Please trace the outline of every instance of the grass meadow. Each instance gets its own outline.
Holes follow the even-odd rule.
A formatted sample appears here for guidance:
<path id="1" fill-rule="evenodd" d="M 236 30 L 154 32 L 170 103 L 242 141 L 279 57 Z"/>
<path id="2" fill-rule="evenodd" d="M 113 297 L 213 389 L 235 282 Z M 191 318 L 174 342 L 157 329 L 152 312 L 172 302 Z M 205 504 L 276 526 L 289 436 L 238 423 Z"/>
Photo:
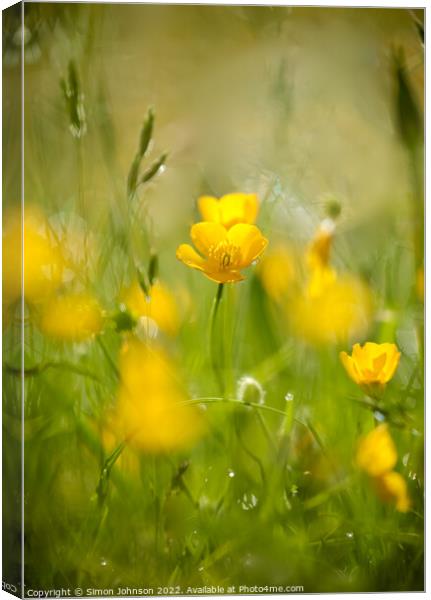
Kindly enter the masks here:
<path id="1" fill-rule="evenodd" d="M 423 12 L 419 10 L 26 3 L 23 31 L 16 10 L 3 15 L 3 88 L 19 91 L 22 41 L 24 65 L 24 210 L 20 206 L 19 96 L 4 95 L 3 277 L 3 475 L 6 488 L 4 503 L 7 579 L 19 581 L 21 549 L 20 496 L 23 491 L 25 594 L 31 590 L 80 589 L 83 595 L 124 594 L 139 588 L 161 595 L 210 591 L 280 591 L 335 592 L 423 590 L 424 399 L 423 340 L 424 263 L 423 254 Z M 24 448 L 24 489 L 20 490 L 20 446 Z M 19 278 L 23 259 L 24 289 Z"/>

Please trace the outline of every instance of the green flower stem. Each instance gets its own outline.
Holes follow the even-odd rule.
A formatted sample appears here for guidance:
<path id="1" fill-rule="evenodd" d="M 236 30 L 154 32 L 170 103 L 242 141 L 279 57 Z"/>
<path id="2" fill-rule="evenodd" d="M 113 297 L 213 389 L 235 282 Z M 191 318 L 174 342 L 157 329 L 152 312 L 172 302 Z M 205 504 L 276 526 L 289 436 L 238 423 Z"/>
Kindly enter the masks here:
<path id="1" fill-rule="evenodd" d="M 203 397 L 201 398 L 196 398 L 182 402 L 181 404 L 188 404 L 186 405 L 195 404 L 201 404 L 224 403 L 239 405 L 245 407 L 253 407 L 259 409 L 265 410 L 285 417 L 284 411 L 264 404 L 260 404 L 256 402 L 244 402 L 241 400 L 233 398 L 219 397 Z M 302 422 L 296 421 L 302 424 Z"/>
<path id="2" fill-rule="evenodd" d="M 257 410 L 256 406 L 255 408 L 254 406 L 254 410 L 268 444 L 275 453 L 276 451 L 276 447 L 274 443 L 273 437 L 263 416 L 261 411 Z"/>
<path id="3" fill-rule="evenodd" d="M 105 345 L 101 337 L 99 336 L 98 335 L 96 339 L 103 353 L 115 376 L 118 380 L 119 381 L 121 380 L 121 376 L 119 371 L 115 363 Z"/>
<path id="4" fill-rule="evenodd" d="M 100 382 L 102 381 L 99 376 L 86 369 L 65 361 L 58 362 L 52 361 L 48 361 L 48 362 L 40 364 L 24 369 L 24 377 L 38 376 L 48 369 L 57 369 L 69 371 L 73 373 L 87 377 L 95 381 Z M 21 376 L 21 369 L 22 368 L 5 363 L 5 368 L 8 373 L 18 376 Z"/>
<path id="5" fill-rule="evenodd" d="M 222 299 L 224 287 L 224 283 L 219 283 L 213 304 L 210 319 L 209 344 L 209 351 L 213 372 L 214 370 L 215 377 L 218 382 L 221 394 L 224 395 L 225 391 L 225 386 L 223 374 L 223 355 L 222 357 L 223 350 L 222 345 L 220 342 L 220 338 L 216 339 L 216 322 L 220 304 Z"/>
<path id="6" fill-rule="evenodd" d="M 96 492 L 97 494 L 99 507 L 102 507 L 107 495 L 110 476 L 113 467 L 118 459 L 121 455 L 123 451 L 126 446 L 127 441 L 123 440 L 106 459 L 103 464 L 100 475 L 98 484 L 96 488 Z"/>

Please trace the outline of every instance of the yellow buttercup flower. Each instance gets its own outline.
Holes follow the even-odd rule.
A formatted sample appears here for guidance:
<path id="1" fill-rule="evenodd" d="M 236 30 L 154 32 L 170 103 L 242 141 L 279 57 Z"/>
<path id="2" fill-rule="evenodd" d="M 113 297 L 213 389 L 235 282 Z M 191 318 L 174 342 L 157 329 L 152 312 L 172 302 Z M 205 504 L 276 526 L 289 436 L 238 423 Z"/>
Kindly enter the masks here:
<path id="1" fill-rule="evenodd" d="M 244 279 L 240 271 L 247 267 L 261 255 L 267 245 L 268 241 L 256 226 L 247 224 L 237 224 L 227 230 L 220 223 L 202 222 L 192 226 L 190 234 L 193 242 L 200 254 L 191 246 L 184 243 L 177 248 L 176 257 L 189 267 L 200 270 L 211 280 L 221 283 L 228 283 L 240 281 Z"/>
<path id="2" fill-rule="evenodd" d="M 396 448 L 386 424 L 381 424 L 361 439 L 358 445 L 356 457 L 356 461 L 359 468 L 365 472 L 371 479 L 378 495 L 382 501 L 394 503 L 397 510 L 401 512 L 406 512 L 410 509 L 411 503 L 408 493 L 407 486 L 403 476 L 393 470 L 396 464 L 398 458 Z"/>
<path id="3" fill-rule="evenodd" d="M 23 227 L 21 221 L 21 213 L 17 210 L 5 215 L 3 227 L 3 296 L 5 304 L 9 304 L 19 299 L 23 293 L 26 300 L 33 303 L 39 302 L 45 299 L 55 291 L 62 282 L 64 265 L 61 250 L 45 218 L 35 207 L 25 209 Z M 24 289 L 22 290 L 21 272 L 23 268 L 24 274 Z M 21 252 L 22 242 L 24 246 L 24 253 Z"/>
<path id="4" fill-rule="evenodd" d="M 357 450 L 356 459 L 358 467 L 372 477 L 376 477 L 392 470 L 397 461 L 397 453 L 395 445 L 391 437 L 386 424 L 381 424 L 360 440 Z"/>
<path id="5" fill-rule="evenodd" d="M 350 275 L 338 274 L 330 264 L 330 255 L 336 223 L 328 217 L 320 224 L 314 237 L 304 256 L 305 277 L 303 282 L 298 287 L 295 294 L 291 294 L 286 306 L 287 314 L 293 330 L 298 336 L 315 345 L 340 343 L 365 334 L 370 322 L 373 308 L 372 296 L 369 287 L 358 278 Z"/>
<path id="6" fill-rule="evenodd" d="M 167 287 L 159 282 L 155 283 L 149 290 L 148 296 L 145 295 L 137 280 L 121 292 L 120 297 L 120 301 L 124 303 L 134 318 L 146 317 L 152 319 L 161 330 L 169 334 L 173 335 L 178 331 L 179 325 L 179 315 L 176 301 L 174 296 Z"/>
<path id="7" fill-rule="evenodd" d="M 148 453 L 154 453 L 174 451 L 189 447 L 197 441 L 204 431 L 204 425 L 201 414 L 192 406 L 186 404 L 188 398 L 179 380 L 179 374 L 170 358 L 160 349 L 148 346 L 133 338 L 126 342 L 121 351 L 119 366 L 121 381 L 116 412 L 117 420 L 125 438 L 133 446 Z"/>
<path id="8" fill-rule="evenodd" d="M 281 301 L 287 294 L 291 288 L 296 276 L 295 262 L 291 250 L 284 245 L 280 245 L 273 247 L 271 244 L 271 250 L 265 254 L 259 265 L 258 274 L 266 293 L 277 302 Z"/>
<path id="9" fill-rule="evenodd" d="M 306 253 L 306 262 L 308 267 L 312 270 L 325 268 L 329 263 L 331 249 L 335 230 L 335 223 L 332 219 L 328 218 L 321 222 L 313 239 Z"/>
<path id="10" fill-rule="evenodd" d="M 76 342 L 85 340 L 93 336 L 101 331 L 104 321 L 101 308 L 97 301 L 90 295 L 81 293 L 77 294 L 66 294 L 51 298 L 42 306 L 39 325 L 42 332 L 47 336 L 61 340 L 72 342 Z"/>
<path id="11" fill-rule="evenodd" d="M 259 202 L 256 194 L 235 193 L 231 193 L 221 197 L 220 199 L 210 196 L 203 196 L 199 198 L 198 205 L 203 221 L 218 223 L 228 229 L 239 223 L 254 224 L 256 220 L 259 208 Z"/>
<path id="12" fill-rule="evenodd" d="M 291 298 L 287 305 L 287 312 L 291 321 L 293 329 L 297 335 L 310 342 L 317 345 L 346 341 L 365 332 L 368 328 L 372 311 L 372 299 L 369 289 L 363 282 L 356 278 L 348 276 L 337 276 L 331 268 L 325 269 L 315 269 L 306 287 Z"/>
<path id="13" fill-rule="evenodd" d="M 387 502 L 394 503 L 397 511 L 405 513 L 409 511 L 411 507 L 411 501 L 408 492 L 407 484 L 404 478 L 398 473 L 394 471 L 385 473 L 373 481 L 378 495 L 382 501 Z"/>
<path id="14" fill-rule="evenodd" d="M 371 342 L 367 342 L 362 347 L 358 344 L 353 345 L 352 355 L 350 356 L 344 351 L 340 353 L 340 358 L 348 374 L 354 382 L 360 386 L 364 391 L 372 396 L 381 393 L 385 387 L 387 383 L 393 376 L 397 368 L 401 354 L 395 344 L 391 343 L 386 343 L 378 344 Z"/>

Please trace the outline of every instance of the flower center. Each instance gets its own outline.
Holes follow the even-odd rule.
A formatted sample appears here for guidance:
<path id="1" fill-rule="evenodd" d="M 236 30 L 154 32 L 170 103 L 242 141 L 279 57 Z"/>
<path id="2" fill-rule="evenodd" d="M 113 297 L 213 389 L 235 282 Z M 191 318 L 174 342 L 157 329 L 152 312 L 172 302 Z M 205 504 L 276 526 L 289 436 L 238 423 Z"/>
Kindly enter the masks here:
<path id="1" fill-rule="evenodd" d="M 218 270 L 223 271 L 233 270 L 237 268 L 240 262 L 240 258 L 241 252 L 239 247 L 228 241 L 223 241 L 210 247 L 208 253 L 208 258 Z"/>

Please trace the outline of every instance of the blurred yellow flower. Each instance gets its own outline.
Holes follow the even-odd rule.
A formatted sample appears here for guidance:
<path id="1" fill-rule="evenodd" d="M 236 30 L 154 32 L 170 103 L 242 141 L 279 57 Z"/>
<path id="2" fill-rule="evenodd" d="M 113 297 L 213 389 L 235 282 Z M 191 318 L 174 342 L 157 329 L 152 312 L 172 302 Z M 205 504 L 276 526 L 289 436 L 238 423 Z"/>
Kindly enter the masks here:
<path id="1" fill-rule="evenodd" d="M 5 304 L 9 304 L 19 299 L 22 295 L 22 286 L 21 275 L 23 266 L 24 274 L 24 295 L 26 300 L 33 303 L 39 302 L 45 299 L 57 289 L 62 282 L 64 265 L 61 250 L 44 216 L 34 207 L 25 208 L 23 228 L 21 221 L 21 213 L 17 210 L 11 212 L 5 216 L 3 223 L 3 298 Z M 20 251 L 24 242 L 24 254 Z"/>
<path id="2" fill-rule="evenodd" d="M 397 461 L 397 451 L 386 424 L 381 424 L 360 440 L 357 449 L 356 460 L 358 467 L 372 477 L 376 477 L 392 470 Z"/>
<path id="3" fill-rule="evenodd" d="M 356 460 L 358 467 L 366 473 L 371 478 L 378 495 L 382 501 L 394 503 L 397 510 L 401 512 L 407 512 L 410 508 L 411 502 L 408 494 L 407 485 L 403 477 L 398 473 L 393 470 L 398 458 L 396 449 L 386 424 L 381 424 L 360 440 L 357 451 Z"/>
<path id="4" fill-rule="evenodd" d="M 153 453 L 174 451 L 189 447 L 195 443 L 203 433 L 204 427 L 202 416 L 193 406 L 187 405 L 188 397 L 183 389 L 175 366 L 165 353 L 159 349 L 144 344 L 133 338 L 126 342 L 121 351 L 119 365 L 121 380 L 116 411 L 118 422 L 125 438 L 134 446 L 146 452 Z"/>
<path id="5" fill-rule="evenodd" d="M 228 283 L 240 281 L 244 279 L 240 271 L 247 267 L 261 255 L 267 245 L 268 241 L 256 226 L 247 224 L 236 224 L 227 231 L 220 223 L 202 222 L 193 225 L 190 233 L 192 241 L 202 255 L 198 254 L 192 246 L 185 244 L 179 246 L 176 253 L 177 258 L 190 267 L 200 270 L 210 279 L 219 283 Z"/>
<path id="6" fill-rule="evenodd" d="M 335 230 L 335 223 L 332 219 L 328 218 L 321 222 L 313 239 L 306 253 L 306 263 L 310 270 L 326 268 L 329 265 L 330 254 Z"/>
<path id="7" fill-rule="evenodd" d="M 382 501 L 394 503 L 397 511 L 405 513 L 409 511 L 411 507 L 411 501 L 408 492 L 407 484 L 404 478 L 398 472 L 391 471 L 384 474 L 374 480 L 377 493 Z"/>
<path id="8" fill-rule="evenodd" d="M 218 223 L 228 229 L 238 223 L 254 224 L 259 210 L 259 202 L 256 194 L 232 193 L 223 196 L 219 199 L 209 196 L 203 196 L 198 199 L 198 205 L 203 221 Z"/>
<path id="9" fill-rule="evenodd" d="M 296 272 L 294 258 L 291 250 L 284 245 L 280 245 L 273 247 L 271 244 L 271 250 L 265 254 L 260 263 L 257 272 L 264 288 L 267 294 L 274 300 L 278 302 L 285 298 L 296 278 Z"/>
<path id="10" fill-rule="evenodd" d="M 169 334 L 173 335 L 178 331 L 179 325 L 179 315 L 176 301 L 174 296 L 166 286 L 158 282 L 151 286 L 148 296 L 145 295 L 138 281 L 134 281 L 131 285 L 123 289 L 120 295 L 120 301 L 123 302 L 134 318 L 146 317 L 152 319 L 161 330 Z"/>
<path id="11" fill-rule="evenodd" d="M 364 390 L 368 394 L 372 396 L 383 391 L 387 383 L 393 376 L 397 368 L 401 354 L 395 344 L 391 343 L 386 343 L 378 344 L 371 342 L 366 342 L 362 348 L 359 344 L 354 344 L 351 357 L 344 351 L 340 353 L 340 358 L 350 378 Z"/>
<path id="12" fill-rule="evenodd" d="M 336 290 L 337 276 L 335 270 L 328 266 L 325 267 L 320 267 L 312 269 L 306 288 L 306 295 L 310 298 L 316 298 L 318 299 L 323 297 L 335 287 Z M 343 282 L 344 278 L 341 278 L 341 282 Z"/>
<path id="13" fill-rule="evenodd" d="M 338 275 L 334 268 L 330 266 L 330 254 L 335 228 L 335 223 L 333 219 L 327 218 L 320 224 L 314 237 L 305 254 L 305 279 L 298 287 L 295 294 L 291 295 L 286 307 L 288 316 L 294 332 L 300 337 L 313 344 L 332 344 L 349 340 L 365 333 L 370 323 L 373 308 L 372 295 L 367 285 L 358 278 L 350 275 Z"/>
<path id="14" fill-rule="evenodd" d="M 297 335 L 314 344 L 325 344 L 346 341 L 355 336 L 363 334 L 368 328 L 372 311 L 372 299 L 368 287 L 357 278 L 346 276 L 339 277 L 330 269 L 316 269 L 309 281 L 307 287 L 296 294 L 287 305 L 287 309 L 293 328 Z"/>
<path id="15" fill-rule="evenodd" d="M 102 328 L 104 320 L 101 308 L 97 301 L 92 296 L 82 293 L 60 295 L 52 298 L 42 305 L 39 324 L 42 332 L 46 335 L 60 340 L 77 342 L 85 340 L 100 332 Z"/>

